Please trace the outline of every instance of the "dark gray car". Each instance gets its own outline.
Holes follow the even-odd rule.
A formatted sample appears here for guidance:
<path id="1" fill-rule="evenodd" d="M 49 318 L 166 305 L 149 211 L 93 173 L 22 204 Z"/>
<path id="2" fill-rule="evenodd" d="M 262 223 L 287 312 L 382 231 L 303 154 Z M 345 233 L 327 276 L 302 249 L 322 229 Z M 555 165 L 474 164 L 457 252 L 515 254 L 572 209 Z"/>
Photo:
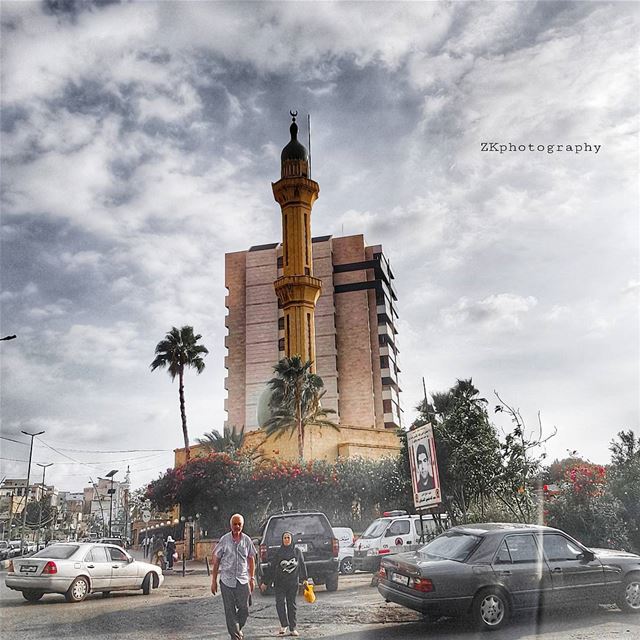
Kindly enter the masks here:
<path id="1" fill-rule="evenodd" d="M 474 623 L 485 629 L 499 629 L 514 611 L 536 609 L 550 605 L 594 603 L 616 603 L 625 612 L 640 613 L 640 556 L 630 553 L 605 549 L 588 549 L 562 531 L 547 527 L 534 525 L 489 523 L 454 527 L 415 552 L 393 555 L 382 560 L 379 575 L 378 590 L 385 599 L 432 616 L 449 615 L 470 615 Z"/>

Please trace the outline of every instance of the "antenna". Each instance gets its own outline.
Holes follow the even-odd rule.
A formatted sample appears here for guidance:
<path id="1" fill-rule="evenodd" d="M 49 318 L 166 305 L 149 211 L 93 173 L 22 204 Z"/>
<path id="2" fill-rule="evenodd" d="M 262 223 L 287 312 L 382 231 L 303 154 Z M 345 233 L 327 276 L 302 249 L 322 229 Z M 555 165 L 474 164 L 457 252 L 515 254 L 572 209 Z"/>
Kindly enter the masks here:
<path id="1" fill-rule="evenodd" d="M 308 170 L 310 180 L 311 178 L 311 140 L 310 119 L 310 114 L 308 114 L 308 139 L 309 163 Z"/>

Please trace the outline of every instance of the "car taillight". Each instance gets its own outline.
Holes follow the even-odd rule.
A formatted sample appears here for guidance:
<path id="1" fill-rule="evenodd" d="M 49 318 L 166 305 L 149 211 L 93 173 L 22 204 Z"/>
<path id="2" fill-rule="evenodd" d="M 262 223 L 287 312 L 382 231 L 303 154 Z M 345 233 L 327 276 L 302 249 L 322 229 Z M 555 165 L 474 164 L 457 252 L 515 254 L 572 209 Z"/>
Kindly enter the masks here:
<path id="1" fill-rule="evenodd" d="M 56 564 L 52 561 L 48 561 L 44 567 L 42 571 L 43 576 L 44 574 L 49 575 L 56 574 L 57 572 L 57 568 Z"/>
<path id="2" fill-rule="evenodd" d="M 427 578 L 413 578 L 411 581 L 410 586 L 414 589 L 418 591 L 428 593 L 426 592 L 431 592 L 434 590 L 432 581 Z"/>
<path id="3" fill-rule="evenodd" d="M 388 549 L 379 549 L 378 552 L 379 555 L 385 554 L 389 554 L 391 552 L 390 549 L 386 548 Z"/>
<path id="4" fill-rule="evenodd" d="M 260 555 L 260 559 L 263 563 L 267 561 L 267 547 L 264 543 L 259 546 Z"/>
<path id="5" fill-rule="evenodd" d="M 332 547 L 333 557 L 338 557 L 339 553 L 339 542 L 336 538 L 332 538 Z"/>

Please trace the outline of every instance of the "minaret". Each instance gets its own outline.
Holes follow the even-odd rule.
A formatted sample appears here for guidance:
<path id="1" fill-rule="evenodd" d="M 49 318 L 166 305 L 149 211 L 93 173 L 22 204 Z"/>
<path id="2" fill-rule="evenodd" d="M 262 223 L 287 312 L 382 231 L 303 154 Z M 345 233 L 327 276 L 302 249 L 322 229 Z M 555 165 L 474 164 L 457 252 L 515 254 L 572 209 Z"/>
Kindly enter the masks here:
<path id="1" fill-rule="evenodd" d="M 291 139 L 281 152 L 281 179 L 272 184 L 275 200 L 281 205 L 282 215 L 283 274 L 274 284 L 276 294 L 284 311 L 285 339 L 285 355 L 290 358 L 298 354 L 305 361 L 310 360 L 315 372 L 315 332 L 314 311 L 321 289 L 321 280 L 312 276 L 311 210 L 319 192 L 319 185 L 309 178 L 309 158 L 307 149 L 297 140 L 298 127 L 296 123 L 297 112 L 290 112 L 293 121 L 290 127 Z"/>

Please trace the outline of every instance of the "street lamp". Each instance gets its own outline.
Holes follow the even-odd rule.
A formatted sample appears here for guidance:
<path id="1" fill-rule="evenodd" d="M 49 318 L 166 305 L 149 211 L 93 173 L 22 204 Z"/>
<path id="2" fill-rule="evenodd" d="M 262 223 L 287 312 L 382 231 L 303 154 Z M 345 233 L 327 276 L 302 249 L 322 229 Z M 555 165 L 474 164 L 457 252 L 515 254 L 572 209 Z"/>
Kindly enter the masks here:
<path id="1" fill-rule="evenodd" d="M 30 445 L 30 449 L 28 465 L 28 471 L 26 484 L 25 497 L 22 521 L 21 532 L 20 555 L 23 555 L 24 551 L 24 534 L 26 525 L 26 521 L 28 500 L 30 477 L 30 471 L 32 458 L 33 440 L 36 436 L 44 434 L 44 430 L 36 433 L 32 433 L 21 430 L 21 432 L 31 438 Z"/>
<path id="2" fill-rule="evenodd" d="M 42 488 L 41 497 L 39 503 L 39 514 L 37 535 L 36 542 L 36 551 L 39 551 L 40 533 L 42 525 L 42 503 L 44 499 L 45 485 L 45 478 L 46 468 L 53 465 L 54 463 L 43 464 L 41 463 L 35 463 L 39 466 L 43 468 L 42 484 Z"/>
<path id="3" fill-rule="evenodd" d="M 118 473 L 118 470 L 112 470 L 106 474 L 106 477 L 111 479 L 111 487 L 108 491 L 110 498 L 109 526 L 109 538 L 112 534 L 112 521 L 113 499 L 113 495 L 115 491 L 113 487 L 114 480 L 114 476 Z"/>

